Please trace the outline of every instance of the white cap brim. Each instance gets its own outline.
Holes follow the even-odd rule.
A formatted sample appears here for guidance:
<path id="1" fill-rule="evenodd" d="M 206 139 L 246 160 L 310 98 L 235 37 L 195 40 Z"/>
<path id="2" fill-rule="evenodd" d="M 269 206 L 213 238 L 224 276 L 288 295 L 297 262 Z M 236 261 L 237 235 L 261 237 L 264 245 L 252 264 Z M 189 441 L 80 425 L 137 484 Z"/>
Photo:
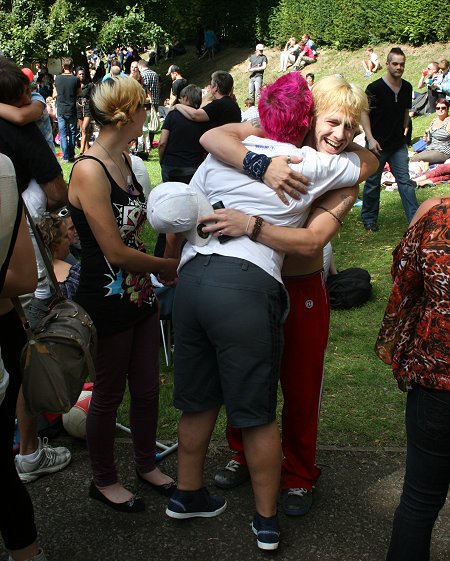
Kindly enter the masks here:
<path id="1" fill-rule="evenodd" d="M 201 192 L 186 184 L 177 182 L 166 182 L 155 187 L 150 194 L 147 207 L 147 216 L 150 223 L 157 232 L 166 233 L 183 233 L 190 243 L 197 246 L 205 246 L 209 241 L 212 235 L 203 233 L 201 229 L 203 225 L 199 221 L 200 217 L 214 212 L 213 208 L 206 197 Z"/>

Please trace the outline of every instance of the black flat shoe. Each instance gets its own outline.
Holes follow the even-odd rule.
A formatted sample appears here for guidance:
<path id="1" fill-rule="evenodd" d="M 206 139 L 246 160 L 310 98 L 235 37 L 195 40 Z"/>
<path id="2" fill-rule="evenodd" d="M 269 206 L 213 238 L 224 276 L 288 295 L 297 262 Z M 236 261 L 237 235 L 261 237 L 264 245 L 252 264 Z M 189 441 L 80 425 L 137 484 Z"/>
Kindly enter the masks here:
<path id="1" fill-rule="evenodd" d="M 136 468 L 136 473 L 139 480 L 143 482 L 149 486 L 154 490 L 160 494 L 166 497 L 170 498 L 177 487 L 176 482 L 174 481 L 170 483 L 159 485 L 154 484 L 147 480 L 141 475 Z"/>
<path id="2" fill-rule="evenodd" d="M 116 503 L 110 500 L 105 496 L 101 492 L 92 481 L 90 485 L 89 492 L 89 497 L 99 501 L 105 504 L 111 508 L 118 511 L 123 512 L 132 513 L 141 512 L 145 510 L 145 504 L 143 500 L 136 494 L 128 501 L 120 503 Z"/>

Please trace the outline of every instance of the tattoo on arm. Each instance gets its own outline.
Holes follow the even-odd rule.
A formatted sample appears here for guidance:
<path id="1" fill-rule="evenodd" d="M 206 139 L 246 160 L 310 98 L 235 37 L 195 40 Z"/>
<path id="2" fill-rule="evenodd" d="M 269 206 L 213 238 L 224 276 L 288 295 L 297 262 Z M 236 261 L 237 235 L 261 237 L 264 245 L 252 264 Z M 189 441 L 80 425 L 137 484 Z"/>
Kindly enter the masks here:
<path id="1" fill-rule="evenodd" d="M 342 222 L 350 210 L 353 206 L 354 202 L 354 197 L 350 195 L 342 195 L 340 203 L 336 207 L 332 209 L 335 214 Z"/>

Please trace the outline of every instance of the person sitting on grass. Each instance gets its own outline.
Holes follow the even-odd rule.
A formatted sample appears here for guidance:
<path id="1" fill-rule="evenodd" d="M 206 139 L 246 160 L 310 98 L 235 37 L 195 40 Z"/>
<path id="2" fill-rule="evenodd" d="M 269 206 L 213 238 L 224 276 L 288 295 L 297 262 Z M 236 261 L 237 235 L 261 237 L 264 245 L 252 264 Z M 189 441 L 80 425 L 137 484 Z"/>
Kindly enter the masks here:
<path id="1" fill-rule="evenodd" d="M 450 182 L 450 157 L 446 163 L 439 165 L 433 169 L 426 172 L 422 175 L 414 179 L 415 182 L 419 187 L 434 186 L 437 184 Z"/>
<path id="2" fill-rule="evenodd" d="M 300 49 L 299 43 L 296 38 L 292 35 L 287 42 L 283 50 L 280 54 L 280 63 L 278 72 L 280 73 L 286 71 L 288 66 L 294 63 L 299 53 Z"/>
<path id="3" fill-rule="evenodd" d="M 377 55 L 374 51 L 373 47 L 368 47 L 366 50 L 366 54 L 368 57 L 368 59 L 363 60 L 362 64 L 365 69 L 365 77 L 370 77 L 374 73 L 381 68 L 381 64 L 379 59 Z"/>
<path id="4" fill-rule="evenodd" d="M 80 275 L 80 265 L 78 262 L 72 265 L 65 260 L 69 254 L 70 244 L 68 229 L 63 219 L 57 215 L 46 213 L 37 225 L 46 247 L 50 252 L 52 259 L 55 276 L 62 293 L 65 298 L 72 299 L 75 293 L 78 288 Z"/>
<path id="5" fill-rule="evenodd" d="M 433 164 L 439 164 L 445 162 L 450 156 L 450 124 L 449 109 L 450 103 L 443 96 L 436 101 L 436 112 L 437 116 L 432 121 L 428 130 L 424 137 L 428 144 L 427 149 L 416 154 L 411 159 L 411 161 L 424 161 Z"/>

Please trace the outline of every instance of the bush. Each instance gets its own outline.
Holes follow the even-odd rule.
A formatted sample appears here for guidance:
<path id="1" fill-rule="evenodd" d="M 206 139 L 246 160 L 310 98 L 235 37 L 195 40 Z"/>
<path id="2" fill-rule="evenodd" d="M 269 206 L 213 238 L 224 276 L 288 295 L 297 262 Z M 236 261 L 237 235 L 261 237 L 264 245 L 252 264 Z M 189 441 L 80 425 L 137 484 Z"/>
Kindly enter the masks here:
<path id="1" fill-rule="evenodd" d="M 309 33 L 319 45 L 326 45 L 335 48 L 356 48 L 369 44 L 384 42 L 398 43 L 403 42 L 418 45 L 426 42 L 445 41 L 450 34 L 450 19 L 442 15 L 442 6 L 431 0 L 281 0 L 273 9 L 269 19 L 269 41 L 275 45 L 282 45 L 292 35 L 299 37 L 303 33 Z"/>

